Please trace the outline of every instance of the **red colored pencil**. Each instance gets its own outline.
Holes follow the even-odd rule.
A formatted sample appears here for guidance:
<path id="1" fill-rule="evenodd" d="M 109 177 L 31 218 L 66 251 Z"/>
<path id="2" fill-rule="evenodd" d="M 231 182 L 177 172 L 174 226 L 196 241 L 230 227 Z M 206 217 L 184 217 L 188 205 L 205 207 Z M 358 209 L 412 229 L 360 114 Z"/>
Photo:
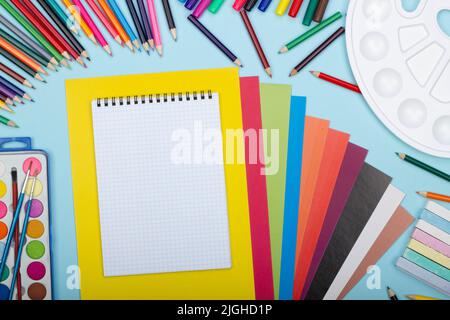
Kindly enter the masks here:
<path id="1" fill-rule="evenodd" d="M 71 59 L 67 51 L 51 34 L 40 22 L 19 0 L 10 0 L 24 16 L 28 19 L 30 23 L 34 25 L 38 30 L 51 44 L 59 53 L 67 59 Z"/>
<path id="2" fill-rule="evenodd" d="M 297 15 L 300 9 L 303 2 L 303 0 L 294 0 L 290 8 L 288 15 L 291 17 L 295 18 Z"/>
<path id="3" fill-rule="evenodd" d="M 54 36 L 55 41 L 56 41 L 67 50 L 68 53 L 80 64 L 85 67 L 85 65 L 82 58 L 68 42 L 42 14 L 36 6 L 29 0 L 24 0 L 24 2 L 29 11 L 36 16 L 38 20 L 42 22 L 42 26 L 47 29 L 48 32 Z"/>
<path id="4" fill-rule="evenodd" d="M 334 84 L 352 91 L 359 93 L 361 93 L 361 92 L 358 86 L 345 81 L 326 74 L 321 72 L 313 71 L 311 71 L 311 74 L 318 78 Z"/>

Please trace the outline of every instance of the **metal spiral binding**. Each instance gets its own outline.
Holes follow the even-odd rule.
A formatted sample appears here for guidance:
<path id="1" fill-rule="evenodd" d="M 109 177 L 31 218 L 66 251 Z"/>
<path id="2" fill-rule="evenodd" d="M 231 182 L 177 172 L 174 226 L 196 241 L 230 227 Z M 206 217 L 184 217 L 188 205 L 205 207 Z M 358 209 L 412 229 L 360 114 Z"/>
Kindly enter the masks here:
<path id="1" fill-rule="evenodd" d="M 187 92 L 156 94 L 141 95 L 129 96 L 118 97 L 104 98 L 100 98 L 96 100 L 97 107 L 122 106 L 127 106 L 143 104 L 148 104 L 174 102 L 193 101 L 204 100 L 213 98 L 212 91 L 208 90 L 209 91 L 199 91 Z"/>

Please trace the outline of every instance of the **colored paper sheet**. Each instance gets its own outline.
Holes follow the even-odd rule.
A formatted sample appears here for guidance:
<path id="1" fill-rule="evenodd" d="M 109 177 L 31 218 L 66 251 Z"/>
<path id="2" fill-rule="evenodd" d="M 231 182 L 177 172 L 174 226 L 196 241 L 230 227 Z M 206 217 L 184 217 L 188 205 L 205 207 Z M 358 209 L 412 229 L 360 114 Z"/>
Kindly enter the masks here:
<path id="1" fill-rule="evenodd" d="M 210 90 L 219 94 L 221 111 L 221 124 L 224 138 L 227 130 L 242 130 L 242 120 L 238 70 L 233 68 L 196 71 L 189 71 L 168 73 L 68 80 L 66 84 L 67 105 L 72 167 L 76 228 L 79 266 L 82 273 L 80 287 L 81 299 L 254 299 L 253 265 L 247 193 L 245 163 L 225 164 L 225 173 L 232 259 L 232 269 L 116 277 L 103 277 L 102 258 L 94 150 L 91 105 L 92 100 L 101 97 L 107 97 L 206 90 Z M 237 151 L 245 154 L 242 141 L 242 149 L 238 144 Z"/>
<path id="2" fill-rule="evenodd" d="M 308 221 L 311 207 L 313 201 L 314 193 L 322 159 L 329 130 L 329 121 L 311 117 L 307 117 L 305 121 L 305 130 L 303 152 L 304 159 L 302 165 L 301 189 L 299 205 L 296 248 L 295 265 L 298 265 L 300 251 L 306 231 Z"/>
<path id="3" fill-rule="evenodd" d="M 434 226 L 447 233 L 450 234 L 450 222 L 431 212 L 427 210 L 424 210 L 421 215 L 421 219 L 428 222 L 429 223 Z"/>
<path id="4" fill-rule="evenodd" d="M 443 242 L 429 234 L 421 230 L 416 228 L 412 234 L 412 238 L 441 253 L 450 258 L 450 245 L 447 244 Z"/>
<path id="5" fill-rule="evenodd" d="M 428 201 L 427 205 L 426 205 L 425 209 L 437 215 L 448 222 L 450 222 L 450 210 L 440 205 L 433 201 Z"/>
<path id="6" fill-rule="evenodd" d="M 407 248 L 402 256 L 405 258 L 419 266 L 447 281 L 450 281 L 450 270 L 428 258 L 413 250 Z"/>
<path id="7" fill-rule="evenodd" d="M 365 275 L 369 267 L 376 264 L 376 263 L 394 243 L 406 230 L 414 221 L 414 217 L 410 214 L 402 207 L 400 205 L 396 211 L 363 259 L 338 297 L 339 300 L 343 299 L 350 291 Z"/>
<path id="8" fill-rule="evenodd" d="M 387 189 L 352 248 L 344 262 L 335 277 L 323 299 L 326 300 L 336 300 L 342 291 L 354 272 L 362 261 L 365 255 L 370 249 L 396 210 L 400 205 L 406 195 L 398 189 L 391 185 Z"/>
<path id="9" fill-rule="evenodd" d="M 284 219 L 282 249 L 280 283 L 280 291 L 279 298 L 282 300 L 292 299 L 295 262 L 295 248 L 297 232 L 298 213 L 300 189 L 301 168 L 302 166 L 303 140 L 306 106 L 306 98 L 302 97 L 292 97 L 291 102 L 287 163 L 286 176 L 286 187 L 284 213 Z"/>
<path id="10" fill-rule="evenodd" d="M 341 168 L 324 221 L 317 243 L 315 251 L 309 267 L 308 274 L 302 292 L 301 299 L 304 299 L 309 288 L 327 247 L 346 204 L 364 164 L 364 161 L 368 152 L 367 150 L 349 142 Z"/>
<path id="11" fill-rule="evenodd" d="M 450 296 L 450 282 L 445 280 L 434 274 L 419 266 L 403 257 L 401 257 L 397 260 L 396 265 L 397 267 L 407 273 L 419 280 L 424 282 L 430 286 L 443 293 Z"/>
<path id="12" fill-rule="evenodd" d="M 249 208 L 252 243 L 253 263 L 255 290 L 255 298 L 258 300 L 274 300 L 274 295 L 272 265 L 270 242 L 270 235 L 267 196 L 266 182 L 266 178 L 264 174 L 264 147 L 262 139 L 262 125 L 260 101 L 260 89 L 258 77 L 245 77 L 240 79 L 240 84 L 242 107 L 242 114 L 243 126 L 245 134 L 246 166 Z"/>
<path id="13" fill-rule="evenodd" d="M 426 221 L 421 219 L 419 219 L 415 227 L 429 234 L 443 242 L 447 244 L 448 245 L 450 245 L 450 234 L 447 233 L 432 225 Z"/>
<path id="14" fill-rule="evenodd" d="M 271 159 L 266 159 L 266 175 L 268 199 L 269 211 L 270 231 L 275 298 L 278 299 L 279 295 L 279 287 L 281 256 L 283 225 L 283 218 L 285 191 L 287 147 L 289 131 L 290 105 L 291 103 L 291 86 L 285 85 L 261 84 L 261 107 L 263 126 L 267 131 L 265 142 L 266 153 Z"/>
<path id="15" fill-rule="evenodd" d="M 319 300 L 323 299 L 335 277 L 354 245 L 391 182 L 392 178 L 377 169 L 366 163 L 361 172 L 333 234 L 309 289 L 306 295 L 306 300 Z"/>
<path id="16" fill-rule="evenodd" d="M 414 239 L 411 239 L 408 245 L 408 248 L 437 263 L 447 268 L 448 269 L 450 269 L 450 258 L 439 252 Z"/>
<path id="17" fill-rule="evenodd" d="M 302 246 L 299 252 L 295 273 L 294 299 L 300 299 L 301 294 L 309 268 L 323 224 L 327 211 L 346 151 L 350 136 L 347 134 L 336 130 L 330 129 L 328 132 L 326 142 L 315 189 L 314 193 L 307 225 L 303 239 Z"/>

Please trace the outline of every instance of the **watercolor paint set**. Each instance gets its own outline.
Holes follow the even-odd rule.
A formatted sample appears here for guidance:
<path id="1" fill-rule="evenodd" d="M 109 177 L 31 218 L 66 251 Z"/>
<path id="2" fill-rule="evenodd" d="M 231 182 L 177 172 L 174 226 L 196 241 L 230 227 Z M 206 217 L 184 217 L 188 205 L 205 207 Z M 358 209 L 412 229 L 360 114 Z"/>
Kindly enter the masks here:
<path id="1" fill-rule="evenodd" d="M 19 243 L 19 235 L 23 229 L 24 219 L 32 188 L 32 178 L 36 177 L 23 250 L 21 255 L 20 266 L 12 299 L 17 300 L 20 292 L 21 300 L 52 300 L 51 240 L 51 233 L 49 213 L 48 174 L 48 163 L 47 154 L 42 150 L 32 150 L 31 138 L 0 138 L 0 255 L 3 254 L 13 219 L 15 203 L 14 199 L 21 190 L 24 183 L 27 171 L 30 170 L 30 178 L 26 184 L 24 200 L 20 213 L 18 227 L 12 241 L 6 261 L 6 265 L 0 278 L 0 300 L 6 300 L 10 297 L 11 284 Z M 18 180 L 16 186 L 14 180 Z M 17 179 L 13 178 L 17 174 Z"/>

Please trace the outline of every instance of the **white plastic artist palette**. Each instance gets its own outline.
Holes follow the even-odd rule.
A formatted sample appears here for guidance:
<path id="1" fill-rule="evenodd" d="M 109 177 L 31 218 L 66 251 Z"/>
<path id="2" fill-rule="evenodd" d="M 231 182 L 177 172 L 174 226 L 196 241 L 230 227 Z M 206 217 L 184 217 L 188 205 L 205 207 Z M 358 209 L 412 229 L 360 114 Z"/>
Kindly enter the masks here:
<path id="1" fill-rule="evenodd" d="M 450 0 L 421 0 L 417 8 L 411 13 L 403 8 L 401 0 L 367 0 L 361 1 L 351 0 L 347 17 L 347 47 L 352 70 L 364 96 L 371 108 L 386 126 L 402 140 L 419 150 L 435 156 L 450 158 L 450 39 L 439 26 L 438 15 L 442 12 L 450 9 Z"/>

